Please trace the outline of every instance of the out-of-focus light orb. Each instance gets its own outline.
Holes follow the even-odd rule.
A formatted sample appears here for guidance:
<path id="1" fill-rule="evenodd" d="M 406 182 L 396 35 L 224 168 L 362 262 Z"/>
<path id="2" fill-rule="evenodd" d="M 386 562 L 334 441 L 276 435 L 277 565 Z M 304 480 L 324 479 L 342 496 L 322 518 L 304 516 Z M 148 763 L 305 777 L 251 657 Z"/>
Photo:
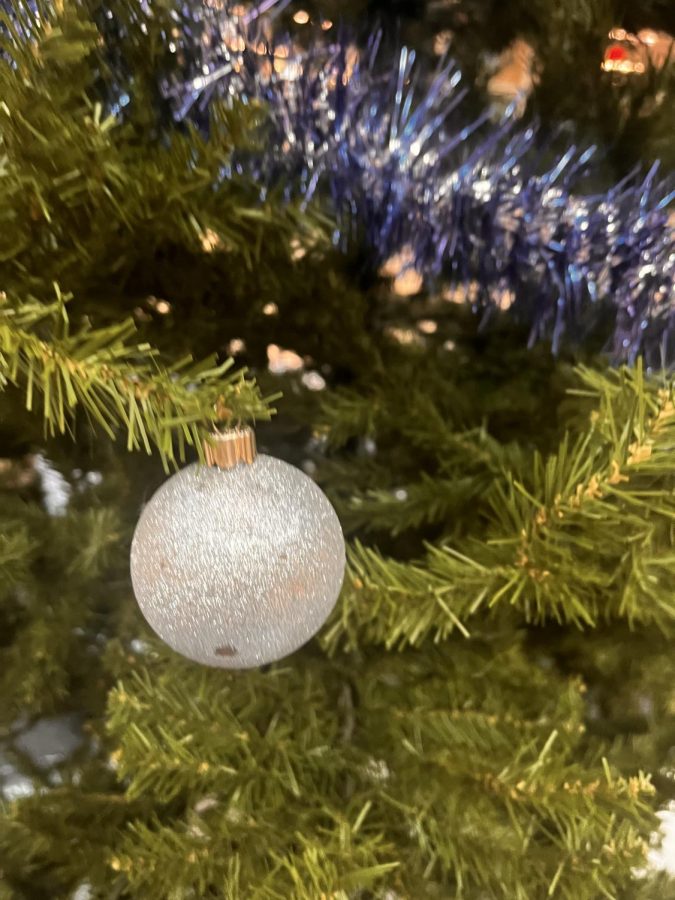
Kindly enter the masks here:
<path id="1" fill-rule="evenodd" d="M 423 277 L 421 273 L 413 268 L 409 268 L 404 271 L 395 279 L 393 287 L 394 292 L 399 296 L 405 297 L 417 295 L 422 289 L 423 285 Z"/>
<path id="2" fill-rule="evenodd" d="M 291 350 L 286 350 L 275 344 L 271 344 L 267 346 L 268 365 L 269 371 L 275 374 L 279 375 L 302 370 L 304 366 L 303 358 Z"/>
<path id="3" fill-rule="evenodd" d="M 236 355 L 240 354 L 244 352 L 246 348 L 245 342 L 241 339 L 235 338 L 229 342 L 228 347 L 228 351 L 230 355 Z"/>
<path id="4" fill-rule="evenodd" d="M 325 379 L 316 371 L 312 371 L 304 374 L 301 379 L 302 383 L 308 390 L 316 392 L 325 389 L 326 385 Z"/>

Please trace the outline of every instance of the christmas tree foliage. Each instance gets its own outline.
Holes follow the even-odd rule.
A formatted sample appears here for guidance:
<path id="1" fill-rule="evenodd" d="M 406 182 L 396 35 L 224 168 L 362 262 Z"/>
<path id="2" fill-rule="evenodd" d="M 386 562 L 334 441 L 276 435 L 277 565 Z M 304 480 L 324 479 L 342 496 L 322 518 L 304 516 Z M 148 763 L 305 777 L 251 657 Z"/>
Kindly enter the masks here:
<path id="1" fill-rule="evenodd" d="M 648 900 L 675 897 L 675 882 L 651 863 L 661 811 L 674 799 L 675 669 L 671 644 L 675 622 L 675 383 L 667 368 L 610 365 L 604 350 L 613 327 L 601 311 L 586 339 L 552 354 L 545 340 L 528 347 L 527 305 L 497 302 L 489 322 L 475 313 L 486 306 L 462 261 L 435 282 L 404 290 L 405 259 L 381 267 L 356 221 L 347 241 L 335 239 L 335 211 L 320 190 L 306 200 L 284 176 L 262 188 L 247 160 L 275 154 L 269 104 L 213 93 L 192 116 L 176 115 L 176 88 L 193 76 L 184 8 L 175 3 L 40 2 L 2 5 L 0 71 L 0 898 L 175 898 L 278 900 L 405 898 Z M 128 545 L 141 508 L 171 469 L 197 457 L 212 427 L 257 422 L 260 447 L 312 471 L 337 506 L 348 543 L 348 567 L 337 609 L 316 639 L 280 663 L 239 673 L 203 668 L 172 653 L 146 626 L 132 598 Z M 590 4 L 573 25 L 599 46 L 610 3 Z M 665 204 L 651 222 L 655 242 L 668 251 Z M 526 23 L 546 43 L 540 7 Z M 659 293 L 664 349 L 671 319 Z"/>

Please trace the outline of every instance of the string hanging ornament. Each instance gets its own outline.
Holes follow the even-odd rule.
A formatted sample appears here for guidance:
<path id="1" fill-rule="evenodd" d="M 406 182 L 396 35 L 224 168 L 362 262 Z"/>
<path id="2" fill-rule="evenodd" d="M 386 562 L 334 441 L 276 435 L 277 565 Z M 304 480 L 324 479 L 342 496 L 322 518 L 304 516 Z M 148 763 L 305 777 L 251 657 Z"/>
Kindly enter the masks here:
<path id="1" fill-rule="evenodd" d="M 257 453 L 254 433 L 249 427 L 212 435 L 204 444 L 206 465 L 192 464 L 168 479 L 145 505 L 134 533 L 131 550 L 131 579 L 141 611 L 152 628 L 173 650 L 201 664 L 232 669 L 247 669 L 276 661 L 294 652 L 316 634 L 331 613 L 341 589 L 345 565 L 345 544 L 338 516 L 322 490 L 300 470 L 276 458 Z"/>

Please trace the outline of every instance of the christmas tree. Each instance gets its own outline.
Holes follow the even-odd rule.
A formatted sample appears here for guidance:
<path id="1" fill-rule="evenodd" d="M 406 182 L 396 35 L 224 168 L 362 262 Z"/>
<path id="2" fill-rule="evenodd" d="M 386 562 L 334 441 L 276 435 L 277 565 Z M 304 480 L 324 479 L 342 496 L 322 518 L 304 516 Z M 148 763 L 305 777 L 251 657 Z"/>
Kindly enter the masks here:
<path id="1" fill-rule="evenodd" d="M 623 4 L 604 0 L 501 4 L 455 3 L 266 3 L 225 7 L 219 2 L 40 0 L 3 4 L 0 19 L 0 493 L 0 899 L 8 898 L 345 898 L 497 898 L 675 898 L 675 881 L 658 861 L 659 827 L 674 797 L 675 462 L 673 246 L 668 175 L 672 157 L 672 67 L 632 33 L 648 28 L 664 42 L 669 4 L 654 3 L 622 21 Z M 334 611 L 314 640 L 279 662 L 241 670 L 202 666 L 173 652 L 147 625 L 134 599 L 129 571 L 131 537 L 143 507 L 170 473 L 206 455 L 213 430 L 255 423 L 259 448 L 316 478 L 336 507 L 348 546 L 344 585 Z"/>

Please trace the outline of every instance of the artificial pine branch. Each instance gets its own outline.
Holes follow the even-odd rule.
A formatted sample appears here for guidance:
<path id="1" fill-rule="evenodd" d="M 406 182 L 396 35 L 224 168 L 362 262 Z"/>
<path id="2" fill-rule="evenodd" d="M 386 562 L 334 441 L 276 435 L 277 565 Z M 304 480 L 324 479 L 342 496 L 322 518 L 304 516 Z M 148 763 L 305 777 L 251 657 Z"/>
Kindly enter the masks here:
<path id="1" fill-rule="evenodd" d="M 24 391 L 28 410 L 40 405 L 47 432 L 51 435 L 72 429 L 75 414 L 79 408 L 111 438 L 120 427 L 126 434 L 127 450 L 144 449 L 149 453 L 155 446 L 165 464 L 185 457 L 185 446 L 195 446 L 201 458 L 203 429 L 221 422 L 270 418 L 269 404 L 243 370 L 226 375 L 234 362 L 217 365 L 213 358 L 195 364 L 187 357 L 168 369 L 161 365 L 156 351 L 147 344 L 133 344 L 128 341 L 136 329 L 131 319 L 107 328 L 81 330 L 75 334 L 70 333 L 64 298 L 58 293 L 54 304 L 43 305 L 33 301 L 10 305 L 6 298 L 0 299 L 0 388 L 10 383 Z"/>
<path id="2" fill-rule="evenodd" d="M 391 647 L 407 643 L 418 645 L 427 638 L 444 639 L 455 629 L 471 632 L 471 617 L 508 605 L 518 610 L 527 623 L 553 621 L 587 627 L 613 619 L 654 624 L 670 634 L 675 613 L 672 594 L 675 565 L 672 447 L 675 436 L 674 382 L 645 378 L 640 365 L 635 369 L 599 372 L 584 368 L 577 370 L 581 385 L 573 394 L 596 402 L 588 424 L 575 435 L 565 434 L 556 452 L 544 457 L 536 451 L 510 467 L 504 454 L 504 467 L 484 497 L 485 530 L 467 536 L 457 545 L 430 546 L 423 562 L 407 563 L 389 559 L 356 543 L 351 555 L 351 584 L 334 625 L 325 635 L 331 647 L 343 632 L 351 646 L 361 638 Z M 415 507 L 402 503 L 409 528 L 420 521 Z M 359 514 L 364 500 L 357 495 L 352 501 Z M 418 490 L 431 489 L 423 477 Z M 365 503 L 373 503 L 377 495 L 367 494 Z M 383 511 L 393 503 L 389 495 Z"/>
<path id="3" fill-rule="evenodd" d="M 23 524 L 17 521 L 7 523 L 3 523 L 3 531 L 0 535 L 0 582 L 3 591 L 25 579 L 27 566 L 33 547 L 32 543 Z"/>
<path id="4" fill-rule="evenodd" d="M 221 878 L 234 896 L 275 897 L 279 891 L 308 900 L 317 893 L 370 887 L 369 875 L 404 895 L 424 883 L 427 890 L 465 890 L 468 896 L 496 896 L 505 883 L 519 896 L 537 896 L 558 885 L 561 898 L 595 898 L 598 884 L 610 891 L 620 868 L 638 863 L 646 850 L 640 831 L 652 817 L 646 801 L 652 791 L 646 778 L 622 779 L 600 758 L 584 766 L 572 761 L 583 738 L 583 684 L 561 682 L 530 661 L 516 643 L 507 648 L 494 639 L 484 643 L 456 642 L 424 652 L 395 655 L 378 652 L 332 661 L 306 655 L 304 665 L 224 677 L 154 654 L 110 696 L 109 727 L 119 746 L 114 758 L 121 778 L 130 777 L 129 798 L 151 797 L 182 808 L 189 847 L 182 882 L 202 891 Z M 110 864 L 138 892 L 160 898 L 174 872 L 169 857 L 176 835 L 161 819 L 136 823 Z M 355 697 L 350 732 L 343 731 L 344 706 L 338 701 L 345 676 Z M 478 863 L 485 844 L 476 837 L 490 831 L 491 866 Z M 540 844 L 537 866 L 528 864 L 533 842 Z M 207 851 L 215 844 L 231 848 L 224 858 Z M 241 852 L 253 840 L 263 855 Z M 236 858 L 236 874 L 227 867 Z"/>
<path id="5" fill-rule="evenodd" d="M 119 545 L 124 533 L 117 512 L 107 507 L 68 510 L 63 516 L 51 516 L 34 504 L 27 504 L 17 497 L 5 493 L 0 518 L 0 533 L 11 534 L 13 530 L 23 542 L 24 555 L 21 559 L 21 579 L 12 578 L 3 570 L 0 594 L 0 627 L 3 637 L 0 647 L 0 690 L 3 700 L 0 728 L 26 709 L 36 712 L 51 712 L 66 700 L 81 676 L 91 624 L 99 609 L 107 607 L 107 595 L 113 596 L 112 589 L 103 587 L 113 561 L 118 564 Z"/>

